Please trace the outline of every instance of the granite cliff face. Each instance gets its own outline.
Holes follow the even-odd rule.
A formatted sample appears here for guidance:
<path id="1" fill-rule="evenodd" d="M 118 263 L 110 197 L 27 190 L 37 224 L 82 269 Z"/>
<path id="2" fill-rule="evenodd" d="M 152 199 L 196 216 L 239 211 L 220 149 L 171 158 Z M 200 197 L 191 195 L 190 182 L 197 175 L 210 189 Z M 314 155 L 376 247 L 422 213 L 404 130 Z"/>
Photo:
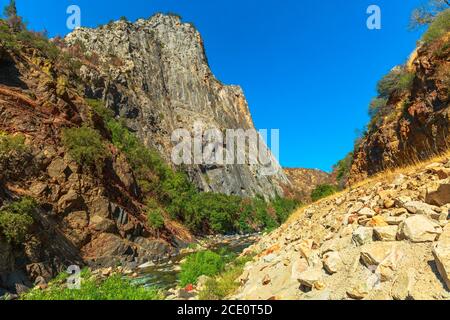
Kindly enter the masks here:
<path id="1" fill-rule="evenodd" d="M 450 144 L 450 88 L 450 52 L 449 48 L 450 34 L 446 34 L 443 38 L 420 47 L 414 52 L 405 68 L 413 77 L 411 87 L 402 92 L 396 91 L 387 98 L 387 105 L 393 110 L 383 118 L 380 125 L 369 130 L 359 146 L 355 151 L 353 164 L 351 170 L 350 183 L 360 180 L 387 169 L 407 165 L 424 160 L 447 150 Z"/>
<path id="2" fill-rule="evenodd" d="M 134 23 L 119 21 L 94 29 L 80 28 L 68 35 L 64 40 L 72 50 L 81 50 L 89 55 L 95 62 L 92 66 L 83 66 L 80 71 L 83 80 L 89 84 L 85 94 L 89 97 L 104 100 L 107 106 L 114 111 L 116 115 L 126 120 L 127 126 L 135 131 L 144 143 L 159 150 L 165 159 L 169 161 L 173 145 L 170 138 L 174 129 L 183 128 L 192 132 L 195 122 L 201 122 L 205 129 L 216 128 L 222 131 L 226 129 L 253 129 L 254 125 L 242 89 L 237 86 L 227 86 L 215 79 L 209 67 L 200 33 L 190 24 L 182 23 L 178 16 L 157 14 L 148 20 L 139 20 Z M 290 184 L 281 168 L 277 164 L 277 173 L 271 177 L 261 173 L 262 165 L 190 165 L 185 169 L 201 191 L 247 196 L 264 195 L 267 199 L 283 194 L 282 185 Z"/>

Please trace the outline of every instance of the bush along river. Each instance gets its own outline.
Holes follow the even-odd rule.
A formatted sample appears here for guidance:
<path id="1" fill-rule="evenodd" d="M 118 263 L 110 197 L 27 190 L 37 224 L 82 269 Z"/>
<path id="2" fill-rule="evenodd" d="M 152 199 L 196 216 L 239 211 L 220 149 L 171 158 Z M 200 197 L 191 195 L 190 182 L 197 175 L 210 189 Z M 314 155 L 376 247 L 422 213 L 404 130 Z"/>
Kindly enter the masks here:
<path id="1" fill-rule="evenodd" d="M 180 272 L 182 272 L 182 266 L 190 256 L 200 252 L 207 251 L 217 254 L 214 256 L 220 256 L 223 262 L 230 261 L 238 256 L 247 248 L 259 240 L 262 234 L 251 234 L 247 235 L 234 235 L 226 236 L 220 235 L 207 237 L 199 240 L 197 244 L 183 250 L 177 255 L 166 261 L 157 263 L 149 262 L 138 267 L 133 276 L 132 283 L 138 286 L 142 286 L 148 288 L 156 288 L 162 291 L 167 299 L 188 299 L 195 298 L 196 292 L 193 288 L 193 284 L 186 282 L 188 280 L 180 280 Z M 205 262 L 216 265 L 221 263 L 207 258 Z M 191 266 L 190 267 L 195 268 L 198 266 Z M 209 271 L 207 267 L 203 266 Z M 189 274 L 187 278 L 189 281 Z"/>

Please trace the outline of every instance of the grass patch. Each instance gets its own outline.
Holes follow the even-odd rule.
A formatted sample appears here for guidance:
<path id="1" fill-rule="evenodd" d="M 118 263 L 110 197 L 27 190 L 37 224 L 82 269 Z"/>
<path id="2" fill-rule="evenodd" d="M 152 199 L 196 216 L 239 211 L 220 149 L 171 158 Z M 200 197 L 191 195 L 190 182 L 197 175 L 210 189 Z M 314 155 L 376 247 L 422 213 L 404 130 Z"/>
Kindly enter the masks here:
<path id="1" fill-rule="evenodd" d="M 20 153 L 25 152 L 29 149 L 28 148 L 25 143 L 25 137 L 21 135 L 10 135 L 6 133 L 0 131 L 0 156 L 6 156 L 8 155 L 12 152 L 18 152 Z"/>
<path id="2" fill-rule="evenodd" d="M 252 257 L 248 256 L 240 257 L 228 265 L 222 273 L 215 277 L 207 281 L 204 288 L 200 291 L 199 296 L 199 300 L 222 300 L 234 293 L 238 289 L 240 285 L 236 280 L 242 275 L 246 263 L 252 260 Z"/>
<path id="3" fill-rule="evenodd" d="M 214 276 L 218 274 L 224 270 L 228 258 L 225 254 L 221 254 L 206 250 L 189 255 L 184 263 L 181 264 L 181 270 L 178 276 L 179 278 L 180 284 L 182 287 L 186 286 L 190 284 L 196 284 L 199 277 L 203 275 L 208 276 Z"/>
<path id="4" fill-rule="evenodd" d="M 67 288 L 67 283 L 68 273 L 63 273 L 50 283 L 48 288 L 44 290 L 36 288 L 30 291 L 21 297 L 22 300 L 79 300 L 83 301 L 88 300 L 161 300 L 164 298 L 161 292 L 157 289 L 140 287 L 132 284 L 131 280 L 124 278 L 120 275 L 114 275 L 104 280 L 99 280 L 94 278 L 88 269 L 83 269 L 81 276 L 81 284 L 80 289 L 71 289 Z"/>

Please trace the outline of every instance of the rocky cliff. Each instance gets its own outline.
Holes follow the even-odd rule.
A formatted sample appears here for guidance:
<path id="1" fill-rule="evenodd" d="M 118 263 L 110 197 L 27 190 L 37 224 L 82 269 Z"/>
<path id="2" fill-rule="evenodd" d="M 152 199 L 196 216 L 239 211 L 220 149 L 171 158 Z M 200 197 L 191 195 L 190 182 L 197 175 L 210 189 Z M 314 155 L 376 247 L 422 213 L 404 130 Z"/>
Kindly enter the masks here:
<path id="1" fill-rule="evenodd" d="M 0 45 L 0 205 L 3 231 L 8 227 L 13 227 L 11 218 L 18 219 L 16 228 L 10 236 L 17 236 L 24 213 L 11 214 L 7 206 L 25 197 L 35 198 L 36 204 L 31 213 L 33 222 L 26 237 L 18 243 L 6 238 L 7 232 L 0 233 L 0 296 L 4 294 L 3 288 L 13 293 L 19 293 L 31 286 L 33 281 L 44 283 L 72 264 L 82 266 L 86 264 L 107 266 L 119 263 L 137 263 L 165 258 L 173 254 L 177 244 L 193 240 L 187 231 L 176 223 L 166 219 L 164 228 L 159 235 L 147 227 L 143 200 L 137 188 L 134 174 L 124 155 L 114 146 L 102 120 L 85 101 L 77 87 L 80 83 L 70 67 L 70 60 L 65 60 L 58 49 L 40 37 L 24 31 L 19 37 L 11 34 L 9 29 L 0 21 L 1 38 Z M 67 128 L 79 128 L 83 126 L 93 126 L 101 133 L 108 155 L 100 165 L 99 170 L 86 169 L 72 158 L 62 140 L 62 133 Z"/>
<path id="2" fill-rule="evenodd" d="M 384 170 L 407 165 L 424 160 L 447 150 L 450 144 L 450 60 L 450 32 L 446 35 L 432 42 L 421 45 L 413 54 L 407 64 L 403 67 L 404 71 L 402 87 L 395 90 L 387 96 L 385 109 L 389 110 L 376 123 L 372 120 L 372 125 L 354 153 L 354 159 L 350 175 L 350 183 L 360 180 Z M 397 71 L 393 70 L 392 74 Z"/>
<path id="3" fill-rule="evenodd" d="M 256 255 L 253 261 L 247 264 L 239 279 L 241 286 L 232 299 L 255 299 L 334 300 L 348 299 L 359 300 L 406 300 L 446 300 L 450 298 L 450 158 L 446 156 L 432 162 L 382 176 L 301 209 L 283 226 L 265 237 L 258 243 L 247 250 L 246 254 Z"/>
<path id="4" fill-rule="evenodd" d="M 171 141 L 172 132 L 176 129 L 183 128 L 192 132 L 195 122 L 202 122 L 205 129 L 216 128 L 223 132 L 226 129 L 254 129 L 253 122 L 241 87 L 224 85 L 214 77 L 208 65 L 201 36 L 191 24 L 183 23 L 178 16 L 158 14 L 147 20 L 140 19 L 134 23 L 123 21 L 114 22 L 96 29 L 79 28 L 68 35 L 64 40 L 72 51 L 80 50 L 95 62 L 90 66 L 82 66 L 80 72 L 83 79 L 88 85 L 86 96 L 104 100 L 107 106 L 115 112 L 116 116 L 126 120 L 127 126 L 134 130 L 147 145 L 156 148 L 169 161 L 173 145 Z M 276 175 L 266 176 L 261 171 L 262 165 L 190 165 L 185 167 L 200 190 L 236 195 L 249 196 L 262 195 L 268 199 L 284 193 L 281 186 L 289 183 L 281 168 L 277 165 Z"/>

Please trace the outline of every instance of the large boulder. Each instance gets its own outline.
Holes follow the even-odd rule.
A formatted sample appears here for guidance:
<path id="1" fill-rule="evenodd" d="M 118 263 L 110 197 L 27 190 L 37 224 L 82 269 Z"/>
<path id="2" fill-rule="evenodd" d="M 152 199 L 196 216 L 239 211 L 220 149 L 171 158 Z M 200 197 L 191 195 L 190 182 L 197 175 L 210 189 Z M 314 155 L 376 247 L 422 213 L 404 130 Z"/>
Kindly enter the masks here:
<path id="1" fill-rule="evenodd" d="M 445 184 L 441 184 L 436 188 L 430 189 L 427 191 L 426 200 L 427 203 L 438 206 L 443 206 L 449 203 L 450 203 L 450 183 L 443 183 Z"/>
<path id="2" fill-rule="evenodd" d="M 398 238 L 402 240 L 408 240 L 412 242 L 418 243 L 423 242 L 430 242 L 435 241 L 438 236 L 442 231 L 441 227 L 425 216 L 423 215 L 415 215 L 407 219 L 400 225 L 399 230 Z"/>

